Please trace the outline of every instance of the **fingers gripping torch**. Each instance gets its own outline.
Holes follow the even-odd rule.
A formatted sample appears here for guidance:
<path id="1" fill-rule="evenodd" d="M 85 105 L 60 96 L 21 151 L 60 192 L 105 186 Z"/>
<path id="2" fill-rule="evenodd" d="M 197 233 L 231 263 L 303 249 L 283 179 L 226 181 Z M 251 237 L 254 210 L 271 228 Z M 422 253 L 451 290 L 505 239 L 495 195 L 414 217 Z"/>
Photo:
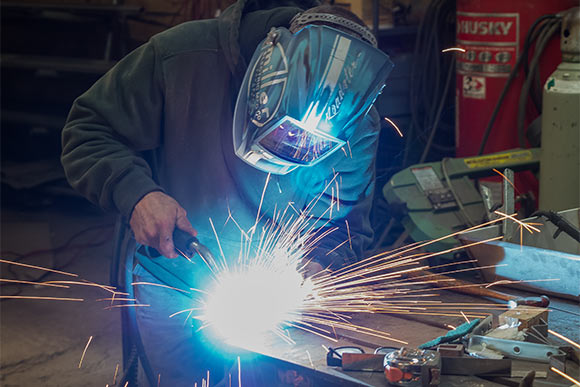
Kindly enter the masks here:
<path id="1" fill-rule="evenodd" d="M 176 228 L 173 232 L 174 249 L 183 257 L 190 260 L 197 254 L 208 264 L 215 261 L 212 253 L 205 245 L 201 244 L 196 237 L 180 229 Z"/>
<path id="2" fill-rule="evenodd" d="M 190 261 L 197 254 L 207 265 L 215 261 L 214 257 L 210 250 L 204 245 L 194 236 L 180 229 L 175 228 L 172 235 L 174 247 L 175 251 L 181 256 Z M 162 256 L 161 252 L 151 247 L 147 247 L 149 257 L 154 258 Z"/>

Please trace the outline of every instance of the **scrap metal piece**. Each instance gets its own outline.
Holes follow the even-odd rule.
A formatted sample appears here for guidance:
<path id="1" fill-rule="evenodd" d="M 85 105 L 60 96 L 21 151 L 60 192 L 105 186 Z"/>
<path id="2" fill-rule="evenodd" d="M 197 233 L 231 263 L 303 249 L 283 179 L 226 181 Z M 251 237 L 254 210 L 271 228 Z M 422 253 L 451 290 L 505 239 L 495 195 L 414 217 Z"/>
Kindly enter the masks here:
<path id="1" fill-rule="evenodd" d="M 437 352 L 438 352 L 444 357 L 460 357 L 463 355 L 464 351 L 464 346 L 461 344 L 441 344 L 437 346 Z"/>
<path id="2" fill-rule="evenodd" d="M 499 241 L 488 242 L 481 245 L 474 245 L 467 248 L 470 257 L 478 260 L 479 265 L 488 267 L 480 270 L 486 281 L 491 282 L 506 280 L 515 281 L 515 283 L 507 286 L 515 286 L 530 289 L 537 293 L 551 295 L 571 299 L 577 302 L 580 291 L 580 282 L 576 279 L 580 278 L 580 245 L 570 236 L 563 234 L 556 240 L 552 239 L 552 234 L 556 231 L 556 227 L 551 223 L 547 223 L 540 227 L 542 231 L 533 233 L 523 232 L 521 244 L 518 236 L 514 243 Z M 462 243 L 469 244 L 501 236 L 501 228 L 498 224 L 463 233 L 458 236 Z M 580 209 L 576 208 L 559 213 L 578 228 L 580 217 Z M 539 218 L 529 218 L 523 222 L 537 222 Z M 529 283 L 525 280 L 538 280 L 543 280 Z"/>
<path id="3" fill-rule="evenodd" d="M 485 348 L 489 348 L 502 354 L 507 357 L 515 359 L 528 360 L 546 363 L 550 363 L 550 357 L 554 355 L 560 355 L 563 353 L 558 346 L 510 340 L 499 339 L 485 336 L 472 335 L 469 339 L 468 347 L 469 351 L 480 351 Z"/>
<path id="4" fill-rule="evenodd" d="M 385 356 L 384 354 L 377 354 L 355 353 L 342 353 L 342 369 L 346 371 L 362 371 L 379 372 L 383 372 L 383 363 Z"/>
<path id="5" fill-rule="evenodd" d="M 492 329 L 493 317 L 492 315 L 488 315 L 485 319 L 481 320 L 481 322 L 472 330 L 471 335 L 477 335 L 481 336 L 483 335 Z"/>
<path id="6" fill-rule="evenodd" d="M 499 315 L 499 325 L 508 324 L 514 320 L 519 321 L 518 330 L 526 329 L 539 324 L 543 321 L 548 321 L 548 309 L 535 307 L 518 305 L 518 306 Z"/>
<path id="7" fill-rule="evenodd" d="M 512 185 L 514 180 L 514 170 L 507 168 L 503 170 L 504 179 L 502 183 L 503 201 L 503 205 L 502 209 L 505 214 L 512 215 L 515 211 L 515 194 L 514 189 Z M 515 225 L 512 219 L 505 218 L 502 225 L 503 231 L 504 241 L 511 241 L 514 235 Z"/>
<path id="8" fill-rule="evenodd" d="M 532 370 L 528 372 L 520 382 L 518 386 L 519 387 L 533 387 L 533 383 L 535 378 L 535 372 L 536 371 Z"/>
<path id="9" fill-rule="evenodd" d="M 466 356 L 462 357 L 451 357 L 443 356 L 441 374 L 446 375 L 465 375 L 488 376 L 502 376 L 511 377 L 512 363 L 511 359 L 484 359 Z"/>

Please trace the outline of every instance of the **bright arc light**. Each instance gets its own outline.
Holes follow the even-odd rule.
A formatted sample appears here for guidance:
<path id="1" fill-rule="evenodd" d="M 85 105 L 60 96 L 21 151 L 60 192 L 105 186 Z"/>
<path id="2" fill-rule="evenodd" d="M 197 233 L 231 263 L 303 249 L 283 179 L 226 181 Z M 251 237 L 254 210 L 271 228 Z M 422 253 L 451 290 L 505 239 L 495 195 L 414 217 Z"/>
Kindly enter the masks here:
<path id="1" fill-rule="evenodd" d="M 227 344 L 245 348 L 250 348 L 262 341 L 266 333 L 280 327 L 286 321 L 291 321 L 295 319 L 294 313 L 299 309 L 308 293 L 309 280 L 303 285 L 304 281 L 301 274 L 296 270 L 296 266 L 290 262 L 272 267 L 273 261 L 270 265 L 260 264 L 251 264 L 236 270 L 222 273 L 207 297 L 202 319 L 208 327 Z"/>

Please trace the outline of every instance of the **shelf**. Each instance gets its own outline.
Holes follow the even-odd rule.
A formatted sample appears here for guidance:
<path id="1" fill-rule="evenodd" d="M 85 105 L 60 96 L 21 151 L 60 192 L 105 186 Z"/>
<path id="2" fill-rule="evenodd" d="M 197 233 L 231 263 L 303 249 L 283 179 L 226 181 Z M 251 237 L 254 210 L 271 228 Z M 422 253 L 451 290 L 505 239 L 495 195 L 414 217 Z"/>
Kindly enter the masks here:
<path id="1" fill-rule="evenodd" d="M 0 63 L 2 67 L 8 68 L 48 70 L 92 74 L 100 75 L 106 72 L 117 63 L 117 61 L 100 59 L 82 59 L 55 57 L 9 54 L 3 53 L 0 59 Z"/>
<path id="2" fill-rule="evenodd" d="M 42 11 L 60 11 L 68 13 L 88 13 L 93 14 L 98 13 L 119 14 L 123 16 L 136 15 L 143 11 L 143 7 L 135 5 L 123 5 L 105 4 L 101 5 L 97 4 L 58 3 L 39 3 L 17 2 L 1 2 L 1 8 L 5 10 L 19 10 Z"/>
<path id="3" fill-rule="evenodd" d="M 412 25 L 414 26 L 400 26 L 388 28 L 380 29 L 378 33 L 379 38 L 388 37 L 396 37 L 406 35 L 415 35 L 418 30 L 418 26 Z"/>

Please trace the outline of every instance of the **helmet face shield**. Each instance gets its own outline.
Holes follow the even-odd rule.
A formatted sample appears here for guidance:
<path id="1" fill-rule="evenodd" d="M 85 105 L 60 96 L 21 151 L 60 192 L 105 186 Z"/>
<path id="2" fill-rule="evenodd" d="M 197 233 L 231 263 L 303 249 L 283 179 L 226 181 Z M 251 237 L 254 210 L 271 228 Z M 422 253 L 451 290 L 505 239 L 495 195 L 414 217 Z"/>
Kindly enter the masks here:
<path id="1" fill-rule="evenodd" d="M 271 128 L 257 140 L 258 146 L 272 155 L 281 159 L 286 162 L 293 163 L 299 165 L 311 165 L 319 161 L 344 145 L 344 141 L 330 136 L 324 133 L 305 129 L 301 123 L 290 117 L 286 116 L 282 119 L 269 127 Z"/>
<path id="2" fill-rule="evenodd" d="M 346 143 L 361 118 L 366 114 L 382 88 L 393 65 L 386 54 L 366 43 L 345 33 L 326 26 L 310 25 L 294 34 L 283 28 L 273 29 L 258 47 L 249 65 L 239 93 L 235 109 L 233 130 L 235 153 L 248 163 L 264 171 L 284 175 L 299 166 L 310 166 L 327 157 Z"/>

